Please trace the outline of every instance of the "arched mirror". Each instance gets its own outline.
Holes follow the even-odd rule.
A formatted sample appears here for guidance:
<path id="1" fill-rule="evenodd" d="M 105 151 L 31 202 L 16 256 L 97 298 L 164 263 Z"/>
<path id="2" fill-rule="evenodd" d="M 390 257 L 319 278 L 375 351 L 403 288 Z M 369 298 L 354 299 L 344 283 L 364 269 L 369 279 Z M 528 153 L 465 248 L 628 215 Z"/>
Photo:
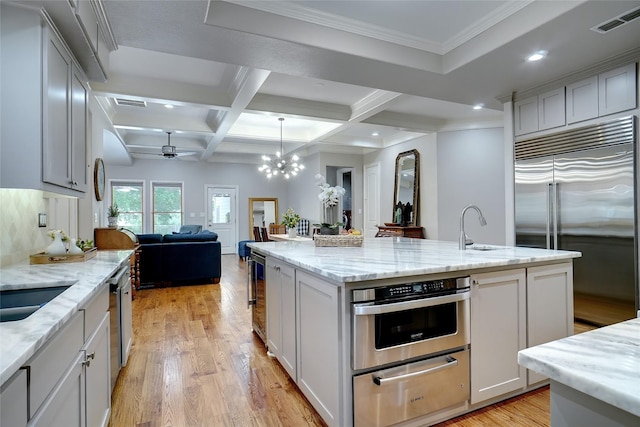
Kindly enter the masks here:
<path id="1" fill-rule="evenodd" d="M 278 198 L 249 198 L 249 236 L 253 236 L 253 227 L 255 226 L 263 228 L 268 228 L 269 224 L 273 223 L 278 224 Z"/>
<path id="2" fill-rule="evenodd" d="M 399 154 L 396 158 L 395 172 L 394 193 L 393 223 L 403 226 L 418 226 L 419 200 L 419 171 L 420 159 L 418 151 L 414 149 Z"/>

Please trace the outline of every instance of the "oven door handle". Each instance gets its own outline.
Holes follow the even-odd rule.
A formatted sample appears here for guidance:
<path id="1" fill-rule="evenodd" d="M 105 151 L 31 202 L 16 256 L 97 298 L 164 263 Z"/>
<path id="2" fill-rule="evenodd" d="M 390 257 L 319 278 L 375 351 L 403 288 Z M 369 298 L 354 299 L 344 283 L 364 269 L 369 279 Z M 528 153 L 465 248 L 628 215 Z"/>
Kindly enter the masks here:
<path id="1" fill-rule="evenodd" d="M 387 304 L 371 305 L 371 303 L 354 305 L 354 315 L 371 315 L 388 313 L 428 307 L 467 300 L 468 300 L 470 292 L 466 291 L 461 293 L 445 296 L 400 302 Z"/>
<path id="2" fill-rule="evenodd" d="M 402 380 L 413 377 L 433 373 L 447 368 L 454 367 L 458 365 L 458 360 L 450 356 L 444 356 L 445 363 L 438 366 L 418 371 L 400 375 L 386 378 L 383 378 L 377 375 L 373 375 L 372 381 L 377 385 L 381 386 L 394 381 Z"/>

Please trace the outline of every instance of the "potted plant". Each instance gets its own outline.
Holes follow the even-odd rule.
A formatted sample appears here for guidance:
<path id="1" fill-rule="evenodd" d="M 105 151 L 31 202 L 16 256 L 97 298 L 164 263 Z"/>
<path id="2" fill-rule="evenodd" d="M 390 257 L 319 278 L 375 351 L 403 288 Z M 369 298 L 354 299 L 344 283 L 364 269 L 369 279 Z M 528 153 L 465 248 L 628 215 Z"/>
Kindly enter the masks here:
<path id="1" fill-rule="evenodd" d="M 344 225 L 343 223 L 337 220 L 338 214 L 337 210 L 340 197 L 345 194 L 345 189 L 340 186 L 331 186 L 326 182 L 325 177 L 319 174 L 315 174 L 316 185 L 321 189 L 318 197 L 324 207 L 323 216 L 323 221 L 320 225 L 320 234 L 334 235 L 339 233 L 339 227 Z"/>
<path id="2" fill-rule="evenodd" d="M 301 219 L 300 215 L 295 212 L 292 208 L 288 208 L 286 212 L 282 214 L 282 224 L 286 226 L 288 230 L 289 236 L 292 238 L 296 236 L 296 226 Z"/>
<path id="3" fill-rule="evenodd" d="M 107 211 L 108 221 L 108 226 L 111 228 L 116 228 L 117 226 L 118 217 L 120 213 L 118 206 L 115 202 L 114 204 L 109 207 Z"/>

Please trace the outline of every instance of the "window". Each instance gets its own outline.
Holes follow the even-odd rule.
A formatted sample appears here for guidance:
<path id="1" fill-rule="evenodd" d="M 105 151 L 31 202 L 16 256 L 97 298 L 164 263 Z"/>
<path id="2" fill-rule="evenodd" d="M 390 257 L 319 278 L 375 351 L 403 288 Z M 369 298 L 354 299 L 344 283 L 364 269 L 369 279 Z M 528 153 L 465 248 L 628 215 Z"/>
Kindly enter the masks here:
<path id="1" fill-rule="evenodd" d="M 117 204 L 120 211 L 118 218 L 118 226 L 128 229 L 134 233 L 139 234 L 143 233 L 143 182 L 111 182 L 111 196 L 112 204 Z"/>
<path id="2" fill-rule="evenodd" d="M 169 234 L 174 231 L 178 231 L 182 223 L 183 210 L 182 207 L 182 183 L 152 183 L 153 205 L 153 232 L 161 234 Z"/>

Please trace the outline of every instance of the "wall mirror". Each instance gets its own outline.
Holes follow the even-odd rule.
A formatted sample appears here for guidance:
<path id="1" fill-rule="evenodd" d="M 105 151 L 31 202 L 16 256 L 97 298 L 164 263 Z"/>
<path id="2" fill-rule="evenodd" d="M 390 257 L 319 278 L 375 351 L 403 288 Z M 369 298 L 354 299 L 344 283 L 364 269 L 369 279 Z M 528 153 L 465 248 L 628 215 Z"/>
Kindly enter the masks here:
<path id="1" fill-rule="evenodd" d="M 419 200 L 419 172 L 420 159 L 418 151 L 414 149 L 399 154 L 396 158 L 395 172 L 394 193 L 393 222 L 403 226 L 418 226 Z"/>
<path id="2" fill-rule="evenodd" d="M 278 223 L 278 198 L 249 198 L 249 236 L 253 236 L 253 227 L 255 226 L 264 228 L 268 227 L 270 223 Z"/>

